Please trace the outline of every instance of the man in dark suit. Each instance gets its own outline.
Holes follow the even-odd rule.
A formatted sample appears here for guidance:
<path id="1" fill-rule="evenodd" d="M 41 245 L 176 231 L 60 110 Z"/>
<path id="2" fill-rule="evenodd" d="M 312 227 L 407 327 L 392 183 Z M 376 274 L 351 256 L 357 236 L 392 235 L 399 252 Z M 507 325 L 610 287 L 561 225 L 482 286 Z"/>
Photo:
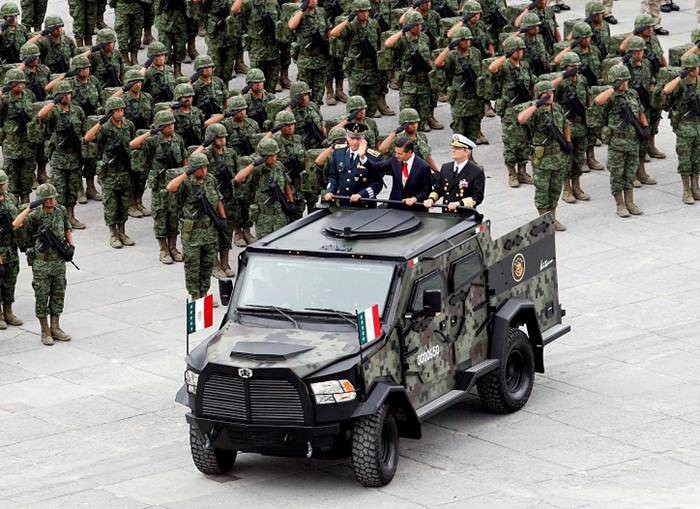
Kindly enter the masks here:
<path id="1" fill-rule="evenodd" d="M 428 198 L 432 188 L 431 170 L 427 162 L 415 155 L 414 150 L 414 141 L 403 136 L 396 139 L 394 156 L 382 161 L 368 160 L 366 166 L 377 171 L 381 174 L 387 174 L 392 176 L 392 187 L 389 199 L 403 202 L 403 205 L 397 204 L 388 205 L 393 208 L 398 208 L 424 210 L 422 203 Z"/>
<path id="2" fill-rule="evenodd" d="M 422 204 L 427 208 L 431 208 L 440 197 L 448 207 L 448 211 L 457 212 L 459 206 L 474 208 L 482 202 L 484 198 L 485 176 L 482 168 L 471 161 L 471 154 L 476 145 L 468 137 L 458 134 L 454 134 L 451 142 L 453 162 L 443 164 L 429 197 Z"/>

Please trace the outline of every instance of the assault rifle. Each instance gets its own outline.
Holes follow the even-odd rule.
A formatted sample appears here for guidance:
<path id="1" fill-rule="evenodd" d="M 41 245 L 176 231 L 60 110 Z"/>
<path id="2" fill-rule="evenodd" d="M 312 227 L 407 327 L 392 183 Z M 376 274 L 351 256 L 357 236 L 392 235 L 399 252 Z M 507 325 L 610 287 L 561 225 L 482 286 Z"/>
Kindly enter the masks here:
<path id="1" fill-rule="evenodd" d="M 601 54 L 601 59 L 605 59 L 608 55 L 608 50 L 606 46 L 599 33 L 594 31 L 592 37 L 592 41 L 594 45 L 598 48 Z"/>
<path id="2" fill-rule="evenodd" d="M 117 139 L 113 144 L 109 146 L 109 151 L 112 155 L 112 158 L 108 162 L 108 166 L 110 166 L 116 162 L 118 163 L 128 170 L 132 169 L 131 168 L 131 163 L 129 154 L 121 140 Z"/>
<path id="3" fill-rule="evenodd" d="M 585 77 L 587 81 L 589 86 L 594 86 L 598 84 L 598 79 L 594 72 L 588 64 L 583 64 L 580 68 L 580 73 Z"/>
<path id="4" fill-rule="evenodd" d="M 571 143 L 567 141 L 557 126 L 553 122 L 552 120 L 547 120 L 544 125 L 539 128 L 539 132 L 540 132 L 548 136 L 548 139 L 552 139 L 558 143 L 562 151 L 566 154 L 571 154 L 573 150 Z"/>
<path id="5" fill-rule="evenodd" d="M 248 109 L 248 117 L 256 121 L 260 129 L 262 129 L 264 123 L 267 119 L 267 113 L 263 104 L 259 101 L 253 101 L 254 109 Z"/>
<path id="6" fill-rule="evenodd" d="M 262 26 L 257 35 L 270 35 L 275 33 L 275 23 L 270 14 L 270 13 L 263 9 L 259 4 L 255 4 L 257 12 L 260 17 L 261 24 Z"/>
<path id="7" fill-rule="evenodd" d="M 270 177 L 268 184 L 267 192 L 269 197 L 265 204 L 267 205 L 271 205 L 276 202 L 279 204 L 283 212 L 287 217 L 291 221 L 295 219 L 296 208 L 293 203 L 288 202 L 282 190 L 272 177 Z"/>
<path id="8" fill-rule="evenodd" d="M 530 59 L 530 65 L 533 71 L 533 75 L 540 76 L 546 72 L 545 65 L 541 57 L 537 56 Z"/>
<path id="9" fill-rule="evenodd" d="M 586 109 L 585 107 L 576 94 L 572 89 L 564 98 L 563 104 L 567 107 L 566 115 L 567 117 L 574 116 L 579 117 L 582 119 L 586 119 Z"/>
<path id="10" fill-rule="evenodd" d="M 318 48 L 322 54 L 328 54 L 329 46 L 328 41 L 326 40 L 318 29 L 314 29 L 311 33 L 311 38 L 310 42 L 305 45 L 304 49 L 307 50 L 315 48 Z"/>
<path id="11" fill-rule="evenodd" d="M 407 72 L 410 74 L 424 74 L 429 72 L 433 69 L 428 62 L 422 56 L 417 49 L 412 51 L 410 55 L 411 65 Z"/>
<path id="12" fill-rule="evenodd" d="M 214 100 L 213 96 L 208 96 L 201 98 L 197 106 L 201 109 L 205 116 L 205 118 L 208 118 L 215 114 L 219 114 L 223 113 L 221 108 Z"/>
<path id="13" fill-rule="evenodd" d="M 37 81 L 35 73 L 30 73 L 31 78 L 28 81 L 28 87 L 34 94 L 37 101 L 43 101 L 46 97 L 46 93 L 44 89 L 38 81 Z"/>
<path id="14" fill-rule="evenodd" d="M 355 41 L 354 45 L 359 52 L 352 58 L 356 59 L 375 59 L 377 52 L 372 46 L 367 37 L 363 35 Z"/>
<path id="15" fill-rule="evenodd" d="M 434 6 L 433 4 L 433 8 L 437 11 L 441 18 L 457 17 L 457 13 L 448 5 L 446 0 L 438 0 Z"/>
<path id="16" fill-rule="evenodd" d="M 649 90 L 640 83 L 637 87 L 632 87 L 637 93 L 639 97 L 641 103 L 644 109 L 648 109 L 650 107 L 651 97 Z"/>
<path id="17" fill-rule="evenodd" d="M 158 175 L 161 176 L 168 169 L 176 168 L 181 166 L 177 161 L 171 148 L 170 144 L 163 142 L 165 143 L 161 143 L 162 155 L 158 160 L 163 166 L 163 169 L 160 170 Z"/>
<path id="18" fill-rule="evenodd" d="M 644 127 L 641 123 L 636 115 L 632 111 L 625 99 L 620 98 L 619 102 L 620 112 L 622 119 L 621 125 L 626 125 L 631 124 L 634 128 L 638 136 L 643 140 L 648 140 L 650 136 L 650 131 L 649 127 Z"/>
<path id="19" fill-rule="evenodd" d="M 381 32 L 385 32 L 390 30 L 390 28 L 391 28 L 389 24 L 384 18 L 380 12 L 376 12 L 373 16 L 374 19 L 378 22 L 380 29 Z"/>
<path id="20" fill-rule="evenodd" d="M 690 88 L 689 94 L 686 102 L 686 106 L 687 110 L 683 117 L 684 118 L 695 118 L 700 117 L 700 98 L 694 88 Z"/>
<path id="21" fill-rule="evenodd" d="M 42 251 L 50 248 L 56 250 L 56 251 L 64 261 L 71 263 L 78 271 L 80 269 L 73 260 L 75 250 L 74 246 L 66 246 L 65 243 L 60 240 L 49 227 L 47 223 L 43 223 L 38 227 L 37 235 L 43 247 Z"/>
<path id="22" fill-rule="evenodd" d="M 255 149 L 252 144 L 248 136 L 244 132 L 240 138 L 239 147 L 238 152 L 242 155 L 247 156 L 254 153 Z"/>
<path id="23" fill-rule="evenodd" d="M 4 60 L 7 63 L 13 63 L 19 61 L 19 52 L 17 48 L 13 43 L 12 39 L 8 36 L 3 42 L 3 51 L 6 56 Z"/>
<path id="24" fill-rule="evenodd" d="M 489 26 L 492 31 L 496 31 L 501 29 L 508 24 L 508 21 L 498 8 L 492 6 L 487 12 L 484 18 L 485 23 Z"/>
<path id="25" fill-rule="evenodd" d="M 305 134 L 304 139 L 305 141 L 309 140 L 309 137 L 318 144 L 323 143 L 324 137 L 318 126 L 316 124 L 310 117 L 306 117 L 304 120 Z"/>
<path id="26" fill-rule="evenodd" d="M 84 112 L 86 116 L 95 115 L 96 111 L 96 110 L 95 106 L 91 103 L 87 97 L 83 97 L 83 99 L 78 101 L 79 105 Z"/>
<path id="27" fill-rule="evenodd" d="M 232 183 L 233 175 L 230 170 L 225 164 L 221 164 L 217 170 L 215 174 L 218 181 L 218 188 L 222 193 L 227 190 L 232 189 Z"/>
<path id="28" fill-rule="evenodd" d="M 510 100 L 510 105 L 515 105 L 523 103 L 531 100 L 532 96 L 529 91 L 525 86 L 518 76 L 516 70 L 511 68 L 512 90 L 515 96 Z"/>
<path id="29" fill-rule="evenodd" d="M 287 173 L 291 181 L 295 181 L 300 175 L 304 168 L 302 163 L 296 155 L 292 154 L 289 158 L 286 163 Z"/>
<path id="30" fill-rule="evenodd" d="M 542 35 L 545 43 L 548 47 L 552 47 L 556 44 L 556 40 L 549 24 L 544 19 L 540 26 L 540 32 Z"/>
<path id="31" fill-rule="evenodd" d="M 658 55 L 654 53 L 647 48 L 644 52 L 644 56 L 649 62 L 651 66 L 652 74 L 656 75 L 661 67 L 661 63 Z"/>
<path id="32" fill-rule="evenodd" d="M 75 130 L 73 125 L 68 121 L 66 120 L 63 124 L 61 128 L 58 132 L 62 139 L 62 144 L 72 149 L 76 152 L 80 153 L 81 149 L 81 143 L 80 139 Z"/>
<path id="33" fill-rule="evenodd" d="M 27 125 L 31 122 L 31 118 L 23 108 L 17 108 L 15 111 L 15 121 L 17 125 L 14 130 L 15 133 L 26 134 L 27 130 Z"/>
<path id="34" fill-rule="evenodd" d="M 12 218 L 9 210 L 3 207 L 0 210 L 0 238 L 8 236 L 14 236 L 14 230 L 12 226 Z"/>
<path id="35" fill-rule="evenodd" d="M 470 64 L 466 63 L 462 65 L 462 66 L 460 71 L 454 74 L 462 77 L 463 81 L 460 85 L 460 89 L 465 90 L 473 88 L 476 85 L 477 77 Z"/>
<path id="36" fill-rule="evenodd" d="M 220 237 L 225 243 L 228 249 L 232 247 L 226 231 L 226 220 L 219 217 L 204 193 L 201 191 L 195 195 L 195 200 L 198 210 L 195 214 L 197 216 L 203 214 L 210 218 L 214 227 L 217 231 Z"/>

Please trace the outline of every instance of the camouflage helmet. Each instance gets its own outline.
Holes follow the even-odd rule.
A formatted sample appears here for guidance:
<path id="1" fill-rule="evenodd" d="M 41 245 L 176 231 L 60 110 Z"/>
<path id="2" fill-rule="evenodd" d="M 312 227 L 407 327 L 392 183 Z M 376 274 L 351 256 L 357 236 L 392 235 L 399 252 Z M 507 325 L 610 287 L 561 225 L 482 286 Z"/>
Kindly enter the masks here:
<path id="1" fill-rule="evenodd" d="M 213 138 L 218 138 L 227 137 L 228 134 L 225 126 L 219 123 L 215 123 L 210 125 L 206 128 L 205 137 L 210 139 Z"/>
<path id="2" fill-rule="evenodd" d="M 228 103 L 228 111 L 241 111 L 247 109 L 248 107 L 246 99 L 240 95 L 236 95 L 229 98 Z"/>
<path id="3" fill-rule="evenodd" d="M 504 52 L 509 52 L 514 51 L 518 49 L 525 49 L 526 47 L 524 42 L 522 38 L 517 36 L 509 36 L 503 43 L 503 48 Z"/>
<path id="4" fill-rule="evenodd" d="M 62 27 L 64 26 L 64 23 L 61 17 L 57 15 L 48 15 L 45 17 L 44 24 L 45 29 L 46 27 L 58 25 Z"/>
<path id="5" fill-rule="evenodd" d="M 4 17 L 20 16 L 20 12 L 19 8 L 16 3 L 10 2 L 6 2 L 0 6 L 0 16 Z"/>
<path id="6" fill-rule="evenodd" d="M 119 109 L 124 109 L 126 106 L 123 99 L 120 97 L 116 97 L 112 96 L 106 100 L 104 107 L 105 112 L 108 113 L 114 110 Z"/>
<path id="7" fill-rule="evenodd" d="M 160 128 L 175 123 L 175 119 L 173 113 L 170 111 L 164 110 L 166 111 L 160 111 L 156 113 L 153 120 L 153 124 L 152 124 L 154 128 Z"/>
<path id="8" fill-rule="evenodd" d="M 31 43 L 26 43 L 21 46 L 20 51 L 20 59 L 23 60 L 26 58 L 36 56 L 40 56 L 40 51 L 38 45 Z"/>
<path id="9" fill-rule="evenodd" d="M 53 89 L 53 94 L 66 93 L 71 93 L 73 92 L 73 88 L 70 81 L 62 80 L 57 83 Z"/>
<path id="10" fill-rule="evenodd" d="M 339 139 L 344 139 L 346 136 L 346 132 L 344 128 L 338 126 L 331 128 L 327 136 L 327 140 L 332 143 Z"/>
<path id="11" fill-rule="evenodd" d="M 355 95 L 353 96 L 349 96 L 346 103 L 346 111 L 348 112 L 359 109 L 367 108 L 367 104 L 363 96 L 359 95 Z"/>
<path id="12" fill-rule="evenodd" d="M 14 68 L 7 71 L 5 75 L 3 84 L 6 85 L 13 83 L 21 82 L 26 83 L 26 77 L 23 71 L 16 68 Z"/>
<path id="13" fill-rule="evenodd" d="M 199 70 L 203 68 L 210 67 L 215 67 L 213 61 L 209 55 L 200 55 L 195 58 L 194 66 L 195 70 Z"/>
<path id="14" fill-rule="evenodd" d="M 405 108 L 400 111 L 399 116 L 399 124 L 416 123 L 420 122 L 420 117 L 416 109 L 410 108 Z"/>
<path id="15" fill-rule="evenodd" d="M 182 97 L 195 96 L 194 91 L 190 83 L 182 83 L 175 86 L 174 90 L 173 95 L 174 100 L 178 100 Z"/>
<path id="16" fill-rule="evenodd" d="M 520 26 L 521 30 L 526 31 L 538 26 L 542 24 L 539 17 L 535 12 L 529 12 L 521 18 Z"/>
<path id="17" fill-rule="evenodd" d="M 281 125 L 285 125 L 296 124 L 296 120 L 294 115 L 291 111 L 283 110 L 277 113 L 274 120 L 274 126 L 276 127 Z"/>
<path id="18" fill-rule="evenodd" d="M 644 13 L 637 16 L 634 21 L 634 28 L 649 27 L 653 27 L 655 24 L 653 17 L 649 14 Z"/>
<path id="19" fill-rule="evenodd" d="M 200 168 L 209 165 L 209 161 L 207 156 L 202 153 L 192 153 L 188 160 L 189 165 L 194 168 Z"/>
<path id="20" fill-rule="evenodd" d="M 260 82 L 264 82 L 265 78 L 264 74 L 262 70 L 258 68 L 251 68 L 246 75 L 246 83 L 248 84 Z"/>
<path id="21" fill-rule="evenodd" d="M 453 34 L 451 39 L 454 40 L 473 39 L 473 35 L 470 29 L 464 26 L 457 28 Z"/>
<path id="22" fill-rule="evenodd" d="M 7 184 L 9 181 L 9 179 L 5 171 L 1 170 L 0 171 L 0 185 Z"/>
<path id="23" fill-rule="evenodd" d="M 424 23 L 424 19 L 422 15 L 418 12 L 414 10 L 410 10 L 405 14 L 404 19 L 404 25 L 418 25 Z"/>
<path id="24" fill-rule="evenodd" d="M 478 13 L 482 13 L 482 8 L 481 4 L 477 1 L 473 0 L 467 0 L 463 5 L 462 11 L 464 15 Z"/>
<path id="25" fill-rule="evenodd" d="M 86 56 L 82 55 L 77 55 L 71 60 L 71 64 L 72 68 L 77 69 L 82 69 L 86 68 L 91 67 L 90 61 Z"/>
<path id="26" fill-rule="evenodd" d="M 599 1 L 591 1 L 586 4 L 585 9 L 586 15 L 590 15 L 605 14 L 605 6 Z"/>
<path id="27" fill-rule="evenodd" d="M 638 36 L 633 36 L 628 40 L 627 52 L 632 51 L 643 50 L 647 47 L 644 39 Z"/>
<path id="28" fill-rule="evenodd" d="M 256 151 L 259 155 L 263 156 L 267 156 L 274 155 L 279 153 L 279 146 L 275 140 L 269 138 L 265 138 L 258 143 Z"/>
<path id="29" fill-rule="evenodd" d="M 580 58 L 578 54 L 574 52 L 567 52 L 560 61 L 560 68 L 564 69 L 569 66 L 580 66 L 581 62 Z"/>
<path id="30" fill-rule="evenodd" d="M 608 81 L 611 82 L 619 80 L 630 80 L 631 76 L 629 69 L 623 63 L 618 63 L 610 68 L 608 72 Z"/>
<path id="31" fill-rule="evenodd" d="M 112 43 L 116 42 L 116 34 L 112 29 L 108 28 L 104 28 L 97 31 L 96 40 L 98 44 L 108 43 Z"/>
<path id="32" fill-rule="evenodd" d="M 302 94 L 310 94 L 310 89 L 307 83 L 303 81 L 296 81 L 291 85 L 290 90 L 290 97 L 295 97 Z"/>
<path id="33" fill-rule="evenodd" d="M 700 66 L 700 57 L 696 54 L 691 54 L 686 56 L 681 59 L 681 67 L 684 69 L 692 69 Z"/>
<path id="34" fill-rule="evenodd" d="M 591 26 L 585 22 L 578 22 L 574 24 L 572 30 L 572 34 L 574 38 L 578 38 L 589 37 L 593 34 Z"/>
<path id="35" fill-rule="evenodd" d="M 355 12 L 362 11 L 367 11 L 371 10 L 371 4 L 369 0 L 356 0 L 353 5 L 353 9 Z"/>
<path id="36" fill-rule="evenodd" d="M 168 53 L 165 46 L 161 41 L 155 41 L 148 45 L 147 54 L 148 58 L 154 57 L 158 55 L 164 55 Z"/>
<path id="37" fill-rule="evenodd" d="M 36 198 L 42 200 L 52 198 L 56 198 L 57 194 L 56 188 L 52 184 L 48 183 L 44 183 L 39 185 L 36 191 Z"/>
<path id="38" fill-rule="evenodd" d="M 127 71 L 126 72 L 124 76 L 124 82 L 127 83 L 135 81 L 141 81 L 141 82 L 145 81 L 145 79 L 138 70 L 132 69 Z"/>
<path id="39" fill-rule="evenodd" d="M 551 81 L 547 80 L 540 80 L 535 84 L 534 89 L 534 93 L 535 97 L 540 97 L 544 93 L 549 92 L 554 90 L 554 87 Z"/>

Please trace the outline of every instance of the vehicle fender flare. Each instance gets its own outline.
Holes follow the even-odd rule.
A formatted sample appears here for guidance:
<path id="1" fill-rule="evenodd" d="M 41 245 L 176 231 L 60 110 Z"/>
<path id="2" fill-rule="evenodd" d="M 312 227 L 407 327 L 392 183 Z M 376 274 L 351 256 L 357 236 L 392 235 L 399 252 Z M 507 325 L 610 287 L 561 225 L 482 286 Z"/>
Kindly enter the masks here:
<path id="1" fill-rule="evenodd" d="M 526 327 L 529 340 L 532 346 L 535 359 L 535 370 L 539 373 L 544 373 L 543 344 L 542 337 L 533 302 L 529 300 L 520 298 L 512 298 L 505 302 L 496 313 L 493 320 L 489 356 L 491 358 L 503 360 L 506 346 L 508 328 L 518 328 L 523 325 Z"/>
<path id="2" fill-rule="evenodd" d="M 394 383 L 382 381 L 375 384 L 366 400 L 358 406 L 352 416 L 353 419 L 373 414 L 385 403 L 389 404 L 394 414 L 398 427 L 399 436 L 409 438 L 420 439 L 422 435 L 421 424 L 414 408 L 410 401 L 406 392 L 405 387 Z"/>

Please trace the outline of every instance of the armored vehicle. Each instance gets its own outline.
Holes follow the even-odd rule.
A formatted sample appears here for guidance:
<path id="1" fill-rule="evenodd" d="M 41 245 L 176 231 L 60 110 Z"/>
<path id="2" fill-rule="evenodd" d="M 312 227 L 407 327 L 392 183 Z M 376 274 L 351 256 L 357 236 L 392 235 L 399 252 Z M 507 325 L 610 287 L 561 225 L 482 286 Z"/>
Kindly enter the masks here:
<path id="1" fill-rule="evenodd" d="M 532 390 L 535 372 L 544 372 L 543 347 L 569 331 L 558 296 L 554 227 L 549 213 L 494 241 L 488 223 L 472 208 L 471 215 L 441 214 L 394 209 L 331 208 L 319 210 L 250 245 L 239 256 L 239 275 L 232 289 L 227 313 L 217 332 L 194 348 L 186 358 L 185 383 L 175 399 L 189 408 L 191 454 L 197 468 L 205 474 L 220 474 L 232 469 L 238 452 L 253 452 L 265 455 L 312 457 L 351 456 L 356 480 L 367 487 L 389 484 L 397 469 L 399 437 L 420 439 L 422 422 L 444 409 L 476 393 L 487 408 L 498 413 L 515 412 L 526 404 Z"/>

